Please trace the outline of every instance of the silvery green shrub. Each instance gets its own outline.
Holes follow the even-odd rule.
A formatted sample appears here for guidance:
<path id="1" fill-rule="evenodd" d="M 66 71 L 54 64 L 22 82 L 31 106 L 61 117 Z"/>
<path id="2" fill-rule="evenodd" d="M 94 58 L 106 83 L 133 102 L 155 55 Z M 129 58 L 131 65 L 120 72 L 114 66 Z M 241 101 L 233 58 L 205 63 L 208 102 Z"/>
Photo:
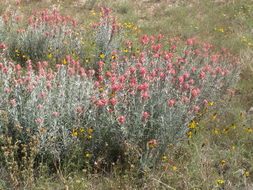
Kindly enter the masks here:
<path id="1" fill-rule="evenodd" d="M 61 151 L 71 151 L 74 146 L 80 146 L 86 159 L 95 164 L 102 160 L 108 164 L 119 159 L 127 160 L 125 153 L 132 152 L 136 158 L 134 162 L 141 169 L 150 168 L 156 166 L 170 143 L 176 143 L 189 130 L 188 126 L 198 113 L 203 113 L 209 102 L 215 101 L 228 92 L 230 93 L 234 83 L 238 80 L 240 69 L 239 60 L 224 50 L 221 54 L 213 54 L 211 50 L 212 45 L 199 42 L 195 39 L 189 39 L 184 42 L 173 37 L 165 50 L 159 42 L 164 39 L 161 34 L 158 39 L 144 35 L 140 42 L 141 49 L 134 54 L 130 50 L 122 55 L 115 50 L 114 54 L 119 56 L 110 62 L 100 61 L 92 64 L 96 64 L 97 70 L 83 68 L 79 62 L 72 59 L 65 65 L 57 65 L 55 70 L 48 68 L 49 62 L 38 62 L 34 71 L 32 61 L 27 61 L 25 69 L 1 56 L 0 73 L 1 84 L 0 89 L 1 108 L 8 117 L 8 123 L 2 115 L 0 126 L 2 134 L 8 133 L 16 138 L 25 141 L 28 128 L 34 134 L 38 135 L 40 142 L 40 150 L 58 157 L 62 156 Z M 3 51 L 8 49 L 5 44 L 0 44 Z M 22 133 L 11 133 L 15 130 L 20 130 Z"/>

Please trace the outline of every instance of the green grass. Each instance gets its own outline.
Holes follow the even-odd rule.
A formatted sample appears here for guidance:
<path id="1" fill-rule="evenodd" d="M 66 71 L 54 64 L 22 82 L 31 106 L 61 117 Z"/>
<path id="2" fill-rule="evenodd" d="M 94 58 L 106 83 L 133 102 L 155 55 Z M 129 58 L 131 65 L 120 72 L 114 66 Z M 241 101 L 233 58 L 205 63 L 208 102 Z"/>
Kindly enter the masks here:
<path id="1" fill-rule="evenodd" d="M 127 172 L 122 174 L 117 164 L 111 173 L 89 173 L 85 171 L 79 171 L 65 176 L 65 184 L 59 181 L 57 176 L 50 178 L 42 176 L 38 180 L 35 189 L 133 189 L 253 189 L 253 134 L 246 130 L 252 126 L 253 116 L 246 111 L 253 106 L 253 65 L 252 61 L 253 51 L 253 36 L 252 31 L 253 1 L 238 0 L 218 1 L 207 0 L 189 1 L 168 1 L 172 3 L 154 0 L 146 1 L 135 1 L 89 0 L 82 6 L 76 6 L 69 0 L 62 1 L 58 6 L 62 12 L 77 18 L 83 26 L 94 20 L 90 13 L 90 9 L 97 9 L 98 6 L 106 6 L 112 8 L 115 13 L 122 22 L 131 22 L 136 26 L 140 26 L 141 33 L 155 34 L 162 33 L 171 37 L 178 36 L 185 39 L 194 37 L 215 45 L 217 51 L 225 47 L 229 49 L 232 53 L 241 58 L 244 67 L 239 84 L 237 85 L 236 96 L 231 99 L 226 105 L 219 105 L 213 109 L 203 118 L 198 126 L 192 132 L 192 138 L 185 138 L 176 146 L 170 146 L 171 150 L 162 163 L 162 167 L 154 171 L 147 171 L 143 178 L 139 180 L 136 175 L 134 167 Z M 34 8 L 38 8 L 42 9 L 50 7 L 52 3 L 47 3 L 40 1 L 33 1 L 27 2 L 23 1 L 20 6 L 20 11 L 25 14 L 31 12 Z M 217 111 L 217 118 L 212 120 L 211 116 Z M 224 180 L 224 184 L 217 183 L 217 180 Z M 0 6 L 0 13 L 4 12 L 4 7 Z M 0 188 L 4 188 L 4 184 L 0 180 Z M 138 33 L 131 38 L 135 41 Z M 218 130 L 218 134 L 214 134 L 214 130 Z M 240 112 L 246 113 L 241 117 Z M 234 124 L 236 129 L 230 128 Z M 52 2 L 57 5 L 57 0 Z M 235 146 L 234 151 L 230 148 Z M 228 127 L 228 134 L 225 133 Z"/>

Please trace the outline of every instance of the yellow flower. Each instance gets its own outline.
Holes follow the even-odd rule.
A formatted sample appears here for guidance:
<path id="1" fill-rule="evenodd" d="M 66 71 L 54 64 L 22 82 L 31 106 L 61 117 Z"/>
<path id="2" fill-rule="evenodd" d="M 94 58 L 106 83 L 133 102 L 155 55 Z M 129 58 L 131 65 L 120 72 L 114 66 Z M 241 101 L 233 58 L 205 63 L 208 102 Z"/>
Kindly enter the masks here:
<path id="1" fill-rule="evenodd" d="M 90 135 L 86 137 L 89 139 L 92 139 L 92 136 Z"/>
<path id="2" fill-rule="evenodd" d="M 89 128 L 88 131 L 90 133 L 94 132 L 94 129 L 93 128 Z"/>
<path id="3" fill-rule="evenodd" d="M 18 51 L 20 50 L 15 50 L 16 53 L 20 52 Z"/>
<path id="4" fill-rule="evenodd" d="M 248 133 L 252 133 L 253 132 L 252 128 L 248 128 L 247 131 Z"/>
<path id="5" fill-rule="evenodd" d="M 217 113 L 216 113 L 212 115 L 212 119 L 216 119 L 217 117 Z"/>
<path id="6" fill-rule="evenodd" d="M 85 60 L 86 63 L 89 63 L 90 61 L 89 57 L 88 59 L 87 57 Z"/>
<path id="7" fill-rule="evenodd" d="M 115 95 L 116 94 L 112 93 L 111 92 L 110 97 L 115 97 Z"/>
<path id="8" fill-rule="evenodd" d="M 136 53 L 139 54 L 140 52 L 139 48 L 138 50 L 137 48 Z"/>
<path id="9" fill-rule="evenodd" d="M 50 137 L 49 141 L 52 142 L 56 141 L 55 140 L 55 137 L 51 136 L 53 137 Z"/>
<path id="10" fill-rule="evenodd" d="M 62 62 L 63 64 L 67 64 L 67 62 L 65 58 Z"/>
<path id="11" fill-rule="evenodd" d="M 104 91 L 104 88 L 100 87 L 102 88 L 99 88 L 99 91 L 102 92 Z"/>
<path id="12" fill-rule="evenodd" d="M 192 138 L 192 131 L 190 131 L 188 132 L 187 133 L 188 138 Z"/>
<path id="13" fill-rule="evenodd" d="M 167 157 L 168 156 L 164 155 L 163 154 L 162 159 L 166 159 Z"/>
<path id="14" fill-rule="evenodd" d="M 231 150 L 235 150 L 236 147 L 235 146 L 231 146 Z"/>
<path id="15" fill-rule="evenodd" d="M 115 55 L 112 55 L 111 58 L 114 59 L 116 58 Z"/>
<path id="16" fill-rule="evenodd" d="M 228 129 L 223 129 L 222 133 L 225 134 L 229 133 L 228 132 Z"/>
<path id="17" fill-rule="evenodd" d="M 177 167 L 176 166 L 172 166 L 172 170 L 176 171 L 177 169 Z"/>
<path id="18" fill-rule="evenodd" d="M 191 129 L 195 128 L 197 123 L 195 121 L 191 121 L 189 124 L 189 128 L 193 128 Z"/>
<path id="19" fill-rule="evenodd" d="M 48 57 L 51 58 L 52 56 L 51 52 L 50 54 L 49 52 Z"/>
<path id="20" fill-rule="evenodd" d="M 215 103 L 211 101 L 207 103 L 210 105 L 211 106 Z"/>
<path id="21" fill-rule="evenodd" d="M 250 174 L 250 172 L 246 171 L 245 170 L 244 174 L 247 178 Z"/>
<path id="22" fill-rule="evenodd" d="M 85 131 L 84 128 L 80 128 L 79 130 L 80 132 L 84 132 Z"/>
<path id="23" fill-rule="evenodd" d="M 225 181 L 220 179 L 216 181 L 218 182 L 216 183 L 223 184 L 225 183 Z"/>
<path id="24" fill-rule="evenodd" d="M 240 117 L 243 118 L 244 118 L 244 117 L 243 113 L 240 113 Z"/>
<path id="25" fill-rule="evenodd" d="M 233 124 L 230 128 L 234 130 L 237 128 L 236 125 Z"/>
<path id="26" fill-rule="evenodd" d="M 126 53 L 128 52 L 128 49 L 125 49 L 123 50 L 125 54 Z"/>
<path id="27" fill-rule="evenodd" d="M 106 55 L 102 53 L 98 56 L 103 59 L 105 56 Z"/>
<path id="28" fill-rule="evenodd" d="M 216 135 L 220 133 L 219 132 L 216 128 L 214 131 L 214 135 L 215 133 Z"/>
<path id="29" fill-rule="evenodd" d="M 221 164 L 223 165 L 227 162 L 225 160 L 221 160 Z"/>
<path id="30" fill-rule="evenodd" d="M 71 134 L 74 136 L 78 136 L 78 132 L 76 131 L 75 131 Z"/>
<path id="31" fill-rule="evenodd" d="M 91 154 L 90 153 L 86 153 L 84 156 L 87 158 L 91 157 Z"/>

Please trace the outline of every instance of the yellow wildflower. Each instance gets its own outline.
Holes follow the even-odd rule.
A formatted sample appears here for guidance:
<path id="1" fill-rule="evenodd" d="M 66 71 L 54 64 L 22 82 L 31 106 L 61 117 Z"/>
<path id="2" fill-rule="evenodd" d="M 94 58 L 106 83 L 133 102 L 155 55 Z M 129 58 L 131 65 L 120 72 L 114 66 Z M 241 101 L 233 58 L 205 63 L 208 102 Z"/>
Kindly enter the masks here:
<path id="1" fill-rule="evenodd" d="M 231 146 L 231 150 L 235 150 L 236 147 L 235 146 Z"/>
<path id="2" fill-rule="evenodd" d="M 217 117 L 217 113 L 215 113 L 212 115 L 212 119 L 216 119 Z"/>
<path id="3" fill-rule="evenodd" d="M 125 52 L 123 53 L 127 53 L 129 50 L 127 49 L 122 50 Z"/>
<path id="4" fill-rule="evenodd" d="M 63 64 L 67 64 L 67 62 L 65 58 L 62 62 Z"/>
<path id="5" fill-rule="evenodd" d="M 89 128 L 88 131 L 90 133 L 94 132 L 94 129 L 93 128 Z"/>
<path id="6" fill-rule="evenodd" d="M 215 133 L 216 135 L 220 133 L 219 132 L 216 128 L 214 131 L 214 135 Z"/>
<path id="7" fill-rule="evenodd" d="M 177 169 L 177 167 L 176 166 L 172 166 L 172 170 L 176 171 Z"/>
<path id="8" fill-rule="evenodd" d="M 216 183 L 223 184 L 225 183 L 225 181 L 220 179 L 216 181 L 218 182 Z"/>
<path id="9" fill-rule="evenodd" d="M 90 61 L 89 57 L 88 59 L 87 57 L 85 60 L 86 63 L 89 63 Z"/>
<path id="10" fill-rule="evenodd" d="M 247 131 L 248 133 L 252 133 L 253 132 L 252 128 L 248 128 Z"/>
<path id="11" fill-rule="evenodd" d="M 92 139 L 92 136 L 90 135 L 86 137 L 89 139 Z"/>
<path id="12" fill-rule="evenodd" d="M 163 154 L 162 159 L 166 159 L 167 157 L 168 156 L 164 155 Z"/>
<path id="13" fill-rule="evenodd" d="M 115 97 L 115 95 L 116 94 L 112 93 L 111 92 L 110 97 Z"/>
<path id="14" fill-rule="evenodd" d="M 189 124 L 189 128 L 193 128 L 191 129 L 195 128 L 197 123 L 195 121 L 191 121 Z"/>
<path id="15" fill-rule="evenodd" d="M 80 128 L 79 130 L 80 132 L 84 132 L 85 131 L 84 128 Z"/>
<path id="16" fill-rule="evenodd" d="M 86 153 L 84 156 L 87 158 L 91 157 L 91 154 L 90 153 Z"/>
<path id="17" fill-rule="evenodd" d="M 51 58 L 53 56 L 50 52 L 48 55 L 48 58 Z"/>
<path id="18" fill-rule="evenodd" d="M 106 54 L 102 53 L 98 56 L 102 59 L 106 56 L 104 55 Z"/>
<path id="19" fill-rule="evenodd" d="M 139 48 L 138 50 L 137 48 L 136 53 L 139 54 L 140 52 Z"/>
<path id="20" fill-rule="evenodd" d="M 229 133 L 228 132 L 228 129 L 223 129 L 222 133 L 225 134 Z"/>
<path id="21" fill-rule="evenodd" d="M 192 138 L 192 131 L 190 131 L 188 132 L 187 133 L 188 138 Z"/>
<path id="22" fill-rule="evenodd" d="M 233 126 L 232 124 L 230 128 L 234 130 L 237 128 L 236 125 L 233 124 Z"/>
<path id="23" fill-rule="evenodd" d="M 99 91 L 102 92 L 104 91 L 104 88 L 100 87 L 102 88 L 99 88 Z"/>
<path id="24" fill-rule="evenodd" d="M 75 131 L 71 134 L 74 136 L 78 136 L 78 132 L 76 131 Z"/>
<path id="25" fill-rule="evenodd" d="M 208 105 L 212 106 L 212 105 L 215 103 L 211 101 L 207 103 L 209 104 Z"/>
<path id="26" fill-rule="evenodd" d="M 223 165 L 227 162 L 225 160 L 221 160 L 221 164 Z"/>
<path id="27" fill-rule="evenodd" d="M 245 170 L 244 174 L 247 178 L 250 174 L 250 172 L 246 171 Z"/>

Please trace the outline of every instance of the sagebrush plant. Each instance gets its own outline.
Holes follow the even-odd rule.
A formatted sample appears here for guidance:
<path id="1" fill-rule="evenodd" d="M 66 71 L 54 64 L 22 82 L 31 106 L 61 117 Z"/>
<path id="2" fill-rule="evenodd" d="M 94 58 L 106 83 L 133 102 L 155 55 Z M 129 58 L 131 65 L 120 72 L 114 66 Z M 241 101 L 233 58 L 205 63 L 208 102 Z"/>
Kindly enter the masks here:
<path id="1" fill-rule="evenodd" d="M 117 17 L 110 16 L 110 9 L 106 8 L 101 8 L 99 12 L 99 23 L 94 23 L 93 26 L 94 30 L 84 28 L 78 25 L 77 20 L 65 15 L 62 16 L 55 8 L 51 11 L 47 10 L 39 11 L 35 10 L 31 16 L 26 21 L 17 11 L 10 11 L 1 17 L 0 29 L 0 41 L 5 42 L 8 46 L 8 54 L 13 60 L 17 61 L 23 65 L 25 61 L 30 60 L 36 62 L 42 60 L 48 60 L 53 65 L 61 63 L 66 64 L 70 58 L 88 63 L 102 59 L 98 56 L 102 53 L 108 57 L 114 49 L 118 48 L 120 42 L 123 36 L 119 34 L 122 28 L 116 23 Z M 107 57 L 103 57 L 103 61 Z"/>

